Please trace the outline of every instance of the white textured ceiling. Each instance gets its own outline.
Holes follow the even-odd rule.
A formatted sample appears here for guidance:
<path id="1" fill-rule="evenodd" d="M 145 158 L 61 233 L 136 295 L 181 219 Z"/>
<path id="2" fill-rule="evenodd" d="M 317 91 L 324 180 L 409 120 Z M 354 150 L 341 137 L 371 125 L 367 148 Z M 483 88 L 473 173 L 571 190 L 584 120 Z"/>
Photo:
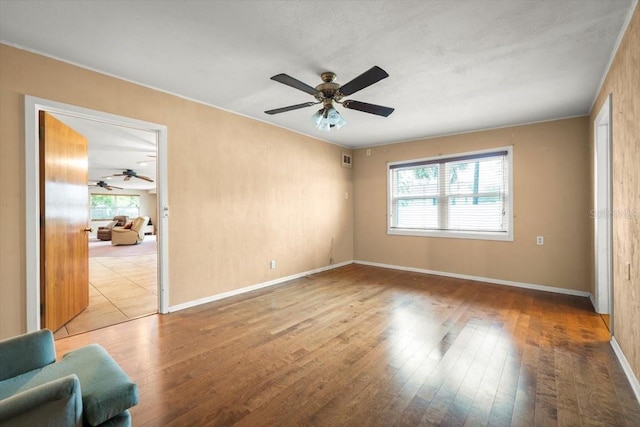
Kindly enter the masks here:
<path id="1" fill-rule="evenodd" d="M 14 1 L 0 0 L 0 39 L 4 42 L 248 116 L 344 146 L 360 147 L 453 133 L 587 114 L 634 0 L 432 1 Z M 271 116 L 264 114 L 265 110 L 314 100 L 311 96 L 268 79 L 275 74 L 286 73 L 312 86 L 319 84 L 321 71 L 337 72 L 339 83 L 345 83 L 376 64 L 388 72 L 390 77 L 347 98 L 396 108 L 388 119 L 338 107 L 348 123 L 344 128 L 326 133 L 315 129 L 309 119 L 317 108 L 312 107 Z"/>

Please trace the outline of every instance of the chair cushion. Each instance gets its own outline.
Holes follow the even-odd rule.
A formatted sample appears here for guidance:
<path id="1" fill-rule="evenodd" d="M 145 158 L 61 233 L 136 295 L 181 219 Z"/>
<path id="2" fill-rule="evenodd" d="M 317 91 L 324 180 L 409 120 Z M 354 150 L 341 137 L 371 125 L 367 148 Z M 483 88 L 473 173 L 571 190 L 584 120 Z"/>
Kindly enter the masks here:
<path id="1" fill-rule="evenodd" d="M 0 424 L 4 427 L 39 426 L 75 426 L 79 427 L 83 425 L 81 391 L 79 380 L 76 375 L 72 374 L 29 389 L 0 400 Z"/>
<path id="2" fill-rule="evenodd" d="M 118 224 L 118 221 L 111 221 L 109 222 L 104 226 L 100 228 L 110 229 L 109 230 L 111 229 Z"/>
<path id="3" fill-rule="evenodd" d="M 114 216 L 113 219 L 113 220 L 117 221 L 118 225 L 123 226 L 129 221 L 129 217 L 127 216 L 122 215 L 118 216 Z"/>
<path id="4" fill-rule="evenodd" d="M 138 217 L 134 219 L 133 222 L 131 229 L 132 230 L 138 233 L 146 221 L 145 218 L 141 217 Z"/>
<path id="5" fill-rule="evenodd" d="M 56 359 L 53 336 L 51 331 L 45 329 L 33 333 L 18 336 L 0 341 L 0 380 L 10 379 L 21 374 L 37 369 L 50 364 L 54 363 Z M 4 394 L 2 388 L 0 388 L 0 400 Z"/>
<path id="6" fill-rule="evenodd" d="M 39 370 L 35 370 L 2 382 L 2 389 L 12 394 L 23 391 L 70 374 L 76 374 L 80 382 L 85 420 L 92 426 L 96 426 L 121 413 L 138 403 L 137 385 L 131 381 L 127 375 L 103 348 L 97 344 L 91 344 L 66 354 L 57 362 Z"/>
<path id="7" fill-rule="evenodd" d="M 65 354 L 62 359 L 53 366 L 59 365 L 60 368 L 72 370 L 80 380 L 85 418 L 90 425 L 96 426 L 121 413 L 138 403 L 138 395 L 137 386 L 102 347 L 96 343 Z"/>

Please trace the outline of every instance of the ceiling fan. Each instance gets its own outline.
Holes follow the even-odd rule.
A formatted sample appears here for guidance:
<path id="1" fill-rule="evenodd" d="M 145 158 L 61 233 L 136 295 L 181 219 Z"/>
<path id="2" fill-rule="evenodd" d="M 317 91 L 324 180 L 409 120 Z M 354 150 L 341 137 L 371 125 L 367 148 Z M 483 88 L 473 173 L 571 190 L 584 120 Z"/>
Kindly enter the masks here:
<path id="1" fill-rule="evenodd" d="M 265 111 L 266 114 L 273 115 L 323 103 L 323 107 L 311 117 L 318 129 L 328 131 L 332 128 L 341 128 L 346 122 L 334 107 L 334 102 L 340 104 L 345 108 L 387 117 L 395 110 L 393 108 L 352 100 L 343 100 L 341 99 L 363 89 L 389 76 L 385 71 L 377 66 L 375 66 L 343 85 L 335 83 L 336 74 L 332 72 L 325 72 L 321 74 L 322 83 L 314 88 L 284 73 L 273 76 L 271 79 L 309 94 L 315 97 L 316 102 L 308 102 Z"/>
<path id="2" fill-rule="evenodd" d="M 103 188 L 109 191 L 111 191 L 115 188 L 116 189 L 123 189 L 122 187 L 112 186 L 110 185 L 106 182 L 101 180 L 101 181 L 96 182 L 95 184 L 89 185 L 89 187 L 98 187 Z"/>
<path id="3" fill-rule="evenodd" d="M 144 180 L 150 182 L 154 182 L 154 180 L 146 176 L 140 175 L 132 169 L 127 169 L 122 172 L 123 173 L 111 175 L 115 177 L 120 176 L 124 176 L 124 181 L 128 181 L 132 178 L 136 178 Z"/>

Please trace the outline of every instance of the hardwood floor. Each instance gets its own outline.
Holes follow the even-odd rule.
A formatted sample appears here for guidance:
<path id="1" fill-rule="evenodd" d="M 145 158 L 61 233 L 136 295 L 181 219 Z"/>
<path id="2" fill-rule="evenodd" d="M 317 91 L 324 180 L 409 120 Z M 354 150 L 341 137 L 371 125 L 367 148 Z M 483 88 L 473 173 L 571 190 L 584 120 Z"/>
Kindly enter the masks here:
<path id="1" fill-rule="evenodd" d="M 488 425 L 539 426 L 640 426 L 640 407 L 608 342 L 610 336 L 600 316 L 593 312 L 589 299 L 358 265 L 352 265 L 261 290 L 162 316 L 156 315 L 55 341 L 58 355 L 94 341 L 103 345 L 139 386 L 140 403 L 131 410 L 134 426 L 285 425 L 361 426 L 420 425 L 472 426 Z"/>

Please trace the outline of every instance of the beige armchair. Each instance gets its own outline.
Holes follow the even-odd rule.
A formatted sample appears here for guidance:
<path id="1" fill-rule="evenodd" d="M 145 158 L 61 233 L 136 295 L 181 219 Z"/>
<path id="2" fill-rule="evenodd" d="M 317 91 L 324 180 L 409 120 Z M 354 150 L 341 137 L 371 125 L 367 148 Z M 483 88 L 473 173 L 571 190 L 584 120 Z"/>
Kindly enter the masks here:
<path id="1" fill-rule="evenodd" d="M 144 227 L 149 223 L 149 216 L 139 217 L 134 219 L 130 229 L 122 228 L 113 228 L 112 233 L 112 245 L 132 245 L 140 243 L 144 240 Z"/>
<path id="2" fill-rule="evenodd" d="M 112 221 L 105 226 L 98 227 L 97 234 L 97 239 L 105 241 L 111 240 L 111 237 L 113 228 L 117 226 L 124 227 L 128 221 L 129 217 L 127 216 L 114 216 Z"/>

